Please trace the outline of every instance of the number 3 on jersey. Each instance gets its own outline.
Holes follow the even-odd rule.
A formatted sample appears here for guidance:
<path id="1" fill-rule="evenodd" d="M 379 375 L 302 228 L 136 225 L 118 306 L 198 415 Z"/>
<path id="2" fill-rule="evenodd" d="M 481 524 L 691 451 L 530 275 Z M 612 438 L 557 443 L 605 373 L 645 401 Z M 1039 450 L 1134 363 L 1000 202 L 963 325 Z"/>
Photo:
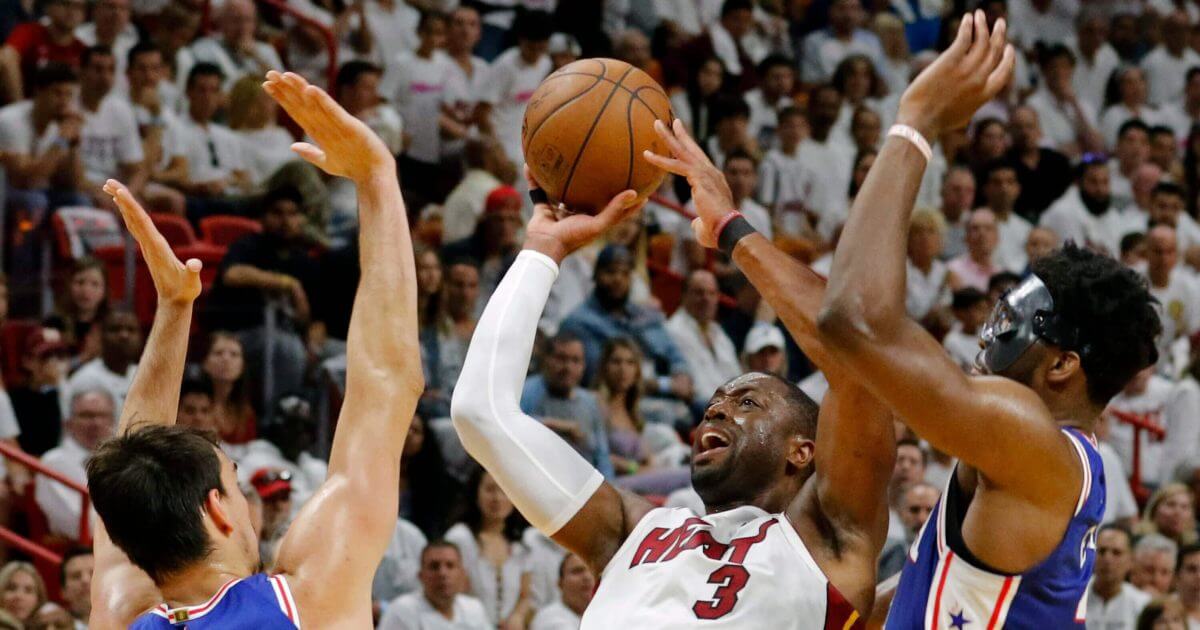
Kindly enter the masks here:
<path id="1" fill-rule="evenodd" d="M 708 620 L 718 619 L 729 613 L 737 603 L 740 591 L 746 586 L 750 576 L 748 571 L 743 565 L 728 564 L 719 568 L 709 575 L 707 583 L 720 585 L 715 591 L 712 600 L 700 600 L 694 603 L 693 611 L 697 618 Z"/>

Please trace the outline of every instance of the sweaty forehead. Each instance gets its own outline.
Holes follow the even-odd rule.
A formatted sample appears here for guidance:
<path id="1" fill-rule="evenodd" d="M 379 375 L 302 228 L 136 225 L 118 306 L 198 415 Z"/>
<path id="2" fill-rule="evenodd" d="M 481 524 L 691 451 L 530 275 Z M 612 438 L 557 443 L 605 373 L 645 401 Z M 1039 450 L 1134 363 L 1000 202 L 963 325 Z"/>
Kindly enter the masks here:
<path id="1" fill-rule="evenodd" d="M 740 393 L 754 392 L 766 394 L 781 394 L 783 385 L 777 379 L 764 373 L 752 372 L 734 378 L 718 388 L 713 397 L 733 395 L 735 393 Z"/>

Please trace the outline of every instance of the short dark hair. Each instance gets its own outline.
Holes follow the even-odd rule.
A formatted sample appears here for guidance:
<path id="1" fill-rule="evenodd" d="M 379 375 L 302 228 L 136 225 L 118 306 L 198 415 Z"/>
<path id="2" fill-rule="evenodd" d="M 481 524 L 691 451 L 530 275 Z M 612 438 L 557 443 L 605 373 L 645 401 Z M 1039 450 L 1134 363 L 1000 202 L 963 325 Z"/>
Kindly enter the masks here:
<path id="1" fill-rule="evenodd" d="M 212 400 L 214 397 L 214 388 L 211 379 L 205 375 L 200 376 L 184 378 L 181 384 L 179 399 L 181 400 L 185 397 L 191 395 L 199 395 L 206 396 Z"/>
<path id="2" fill-rule="evenodd" d="M 1151 192 L 1152 197 L 1159 195 L 1172 195 L 1184 200 L 1187 198 L 1185 190 L 1179 185 L 1173 182 L 1167 181 L 1162 181 L 1155 185 Z"/>
<path id="3" fill-rule="evenodd" d="M 984 166 L 980 175 L 980 180 L 986 185 L 992 174 L 1004 170 L 1010 170 L 1017 173 L 1017 166 L 1015 161 L 1002 157 L 991 160 Z"/>
<path id="4" fill-rule="evenodd" d="M 953 292 L 951 308 L 954 310 L 962 310 L 974 307 L 981 302 L 986 302 L 988 299 L 987 295 L 975 287 L 965 287 Z"/>
<path id="5" fill-rule="evenodd" d="M 143 39 L 133 46 L 126 54 L 127 68 L 133 65 L 136 58 L 142 55 L 147 54 L 154 53 L 162 55 L 162 50 L 148 41 Z"/>
<path id="6" fill-rule="evenodd" d="M 377 74 L 382 75 L 382 69 L 373 63 L 361 60 L 354 60 L 344 63 L 339 69 L 335 81 L 335 85 L 338 90 L 348 87 L 356 85 L 363 75 L 372 74 Z"/>
<path id="7" fill-rule="evenodd" d="M 792 105 L 786 107 L 778 113 L 778 122 L 781 123 L 787 118 L 796 117 L 807 118 L 804 110 L 798 106 Z"/>
<path id="8" fill-rule="evenodd" d="M 1120 243 L 1120 252 L 1122 255 L 1126 254 L 1145 242 L 1146 237 L 1145 233 L 1139 232 L 1132 232 L 1122 236 Z"/>
<path id="9" fill-rule="evenodd" d="M 108 46 L 100 44 L 88 47 L 82 52 L 80 59 L 80 67 L 84 67 L 88 65 L 94 57 L 101 56 L 114 57 L 113 50 Z"/>
<path id="10" fill-rule="evenodd" d="M 199 77 L 214 76 L 223 81 L 225 78 L 224 74 L 220 67 L 212 63 L 206 62 L 198 62 L 189 71 L 184 89 L 190 89 Z"/>
<path id="11" fill-rule="evenodd" d="M 1115 531 L 1124 535 L 1131 549 L 1133 545 L 1133 533 L 1126 527 L 1116 523 L 1110 523 L 1102 526 L 1098 531 L 1097 538 L 1102 534 L 1109 531 Z"/>
<path id="12" fill-rule="evenodd" d="M 1185 77 L 1185 83 L 1190 82 L 1195 76 L 1200 75 L 1200 66 L 1191 66 L 1187 71 Z"/>
<path id="13" fill-rule="evenodd" d="M 280 201 L 290 201 L 303 208 L 304 203 L 304 199 L 302 194 L 296 186 L 289 184 L 285 184 L 268 189 L 264 195 L 262 201 L 262 207 L 264 211 Z"/>
<path id="14" fill-rule="evenodd" d="M 421 32 L 428 26 L 431 21 L 438 20 L 442 21 L 444 25 L 449 21 L 449 17 L 446 14 L 439 11 L 430 10 L 426 10 L 421 12 L 416 31 Z"/>
<path id="15" fill-rule="evenodd" d="M 572 343 L 577 343 L 584 344 L 583 339 L 578 335 L 570 331 L 565 331 L 561 330 L 549 339 L 546 347 L 549 352 L 561 345 Z"/>
<path id="16" fill-rule="evenodd" d="M 715 125 L 728 118 L 742 118 L 749 119 L 751 114 L 750 108 L 744 99 L 737 95 L 720 95 L 713 107 L 713 120 Z"/>
<path id="17" fill-rule="evenodd" d="M 61 62 L 50 62 L 35 71 L 31 83 L 32 91 L 36 93 L 57 84 L 78 82 L 78 75 L 74 68 Z"/>
<path id="18" fill-rule="evenodd" d="M 752 0 L 725 0 L 722 5 L 720 13 L 720 17 L 723 18 L 736 11 L 753 11 L 754 7 L 754 4 Z"/>
<path id="19" fill-rule="evenodd" d="M 1150 132 L 1150 127 L 1143 121 L 1139 118 L 1131 118 L 1120 126 L 1117 136 L 1118 141 L 1124 137 L 1126 133 L 1132 130 L 1139 130 L 1145 133 L 1149 136 Z"/>
<path id="20" fill-rule="evenodd" d="M 897 453 L 901 446 L 910 446 L 917 449 L 921 454 L 922 464 L 928 464 L 928 454 L 921 444 L 920 441 L 912 437 L 904 437 L 896 440 L 896 445 Z"/>
<path id="21" fill-rule="evenodd" d="M 758 65 L 757 70 L 760 77 L 765 77 L 769 70 L 776 67 L 784 67 L 795 72 L 796 67 L 794 60 L 786 56 L 779 54 L 771 54 L 764 58 Z"/>
<path id="22" fill-rule="evenodd" d="M 1072 349 L 1079 353 L 1091 400 L 1103 406 L 1123 388 L 1136 373 L 1157 361 L 1156 337 L 1161 333 L 1161 324 L 1155 305 L 1158 301 L 1149 294 L 1146 279 L 1114 259 L 1077 246 L 1069 241 L 1062 248 L 1034 262 L 1032 270 L 1045 284 L 1053 299 L 1056 313 L 1067 327 L 1078 331 Z"/>
<path id="23" fill-rule="evenodd" d="M 1174 130 L 1167 126 L 1163 125 L 1154 125 L 1149 127 L 1149 133 L 1152 137 L 1162 135 L 1168 135 L 1174 138 Z"/>
<path id="24" fill-rule="evenodd" d="M 64 585 L 66 581 L 66 567 L 71 560 L 77 557 L 90 556 L 95 555 L 91 547 L 80 545 L 73 545 L 63 553 L 60 566 L 60 585 Z"/>
<path id="25" fill-rule="evenodd" d="M 1018 274 L 1007 270 L 998 272 L 990 276 L 988 282 L 988 292 L 996 290 L 999 286 L 1020 284 L 1022 277 Z"/>
<path id="26" fill-rule="evenodd" d="M 724 165 L 728 165 L 732 161 L 736 159 L 742 159 L 750 161 L 753 166 L 757 169 L 758 161 L 754 156 L 742 148 L 738 148 L 729 152 L 725 157 Z"/>
<path id="27" fill-rule="evenodd" d="M 1187 557 L 1200 553 L 1200 543 L 1193 543 L 1184 546 L 1180 549 L 1177 558 L 1176 572 L 1180 571 Z"/>
<path id="28" fill-rule="evenodd" d="M 519 11 L 511 30 L 512 34 L 516 40 L 535 41 L 548 41 L 554 30 L 553 20 L 548 12 L 536 10 Z"/>
<path id="29" fill-rule="evenodd" d="M 94 505 L 114 543 L 157 584 L 208 556 L 214 547 L 205 530 L 203 517 L 208 494 L 215 489 L 224 496 L 216 435 L 175 425 L 141 425 L 101 444 L 87 463 L 88 488 Z"/>
<path id="30" fill-rule="evenodd" d="M 1076 58 L 1073 52 L 1065 45 L 1056 43 L 1042 46 L 1039 56 L 1039 65 L 1045 65 L 1057 59 L 1064 58 L 1068 60 L 1072 66 L 1076 65 Z"/>
<path id="31" fill-rule="evenodd" d="M 816 437 L 819 413 L 819 405 L 800 388 L 797 384 L 778 374 L 766 372 L 756 372 L 783 385 L 785 392 L 785 398 L 787 402 L 787 409 L 793 412 L 793 418 L 798 432 L 807 437 Z"/>
<path id="32" fill-rule="evenodd" d="M 462 556 L 461 550 L 458 545 L 443 538 L 436 538 L 429 541 L 422 549 L 419 555 L 419 565 L 423 565 L 427 552 L 436 549 L 452 549 L 458 554 L 461 562 Z"/>

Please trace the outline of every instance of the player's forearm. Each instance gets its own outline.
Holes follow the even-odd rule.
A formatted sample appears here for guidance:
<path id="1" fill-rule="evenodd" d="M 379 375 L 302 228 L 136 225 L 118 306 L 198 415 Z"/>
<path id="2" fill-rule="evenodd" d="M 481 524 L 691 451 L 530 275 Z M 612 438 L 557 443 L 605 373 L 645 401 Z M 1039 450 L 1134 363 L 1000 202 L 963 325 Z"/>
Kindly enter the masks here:
<path id="1" fill-rule="evenodd" d="M 175 423 L 178 406 L 180 387 L 183 376 L 193 306 L 191 302 L 181 303 L 163 301 L 158 304 L 152 328 L 123 408 L 118 433 L 122 433 L 135 424 L 154 424 L 171 425 Z"/>
<path id="2" fill-rule="evenodd" d="M 924 155 L 909 141 L 890 136 L 884 144 L 877 161 L 880 167 L 871 170 L 851 209 L 835 254 L 820 321 L 822 336 L 828 340 L 846 334 L 873 334 L 896 327 L 896 322 L 905 317 L 906 281 L 906 253 L 910 220 L 914 203 L 926 165 Z"/>

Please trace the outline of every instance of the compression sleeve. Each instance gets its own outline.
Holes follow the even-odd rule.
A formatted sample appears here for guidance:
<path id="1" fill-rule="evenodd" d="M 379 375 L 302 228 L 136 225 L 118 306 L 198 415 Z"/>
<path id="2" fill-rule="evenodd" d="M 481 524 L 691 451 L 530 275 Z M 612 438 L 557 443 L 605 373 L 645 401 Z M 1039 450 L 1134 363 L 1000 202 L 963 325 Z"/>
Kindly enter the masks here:
<path id="1" fill-rule="evenodd" d="M 558 272 L 557 264 L 541 253 L 522 250 L 491 297 L 476 328 L 451 403 L 452 422 L 465 448 L 495 479 L 525 518 L 547 536 L 553 535 L 577 513 L 603 482 L 603 476 L 553 431 L 522 412 L 518 403 L 530 360 L 538 322 Z"/>

